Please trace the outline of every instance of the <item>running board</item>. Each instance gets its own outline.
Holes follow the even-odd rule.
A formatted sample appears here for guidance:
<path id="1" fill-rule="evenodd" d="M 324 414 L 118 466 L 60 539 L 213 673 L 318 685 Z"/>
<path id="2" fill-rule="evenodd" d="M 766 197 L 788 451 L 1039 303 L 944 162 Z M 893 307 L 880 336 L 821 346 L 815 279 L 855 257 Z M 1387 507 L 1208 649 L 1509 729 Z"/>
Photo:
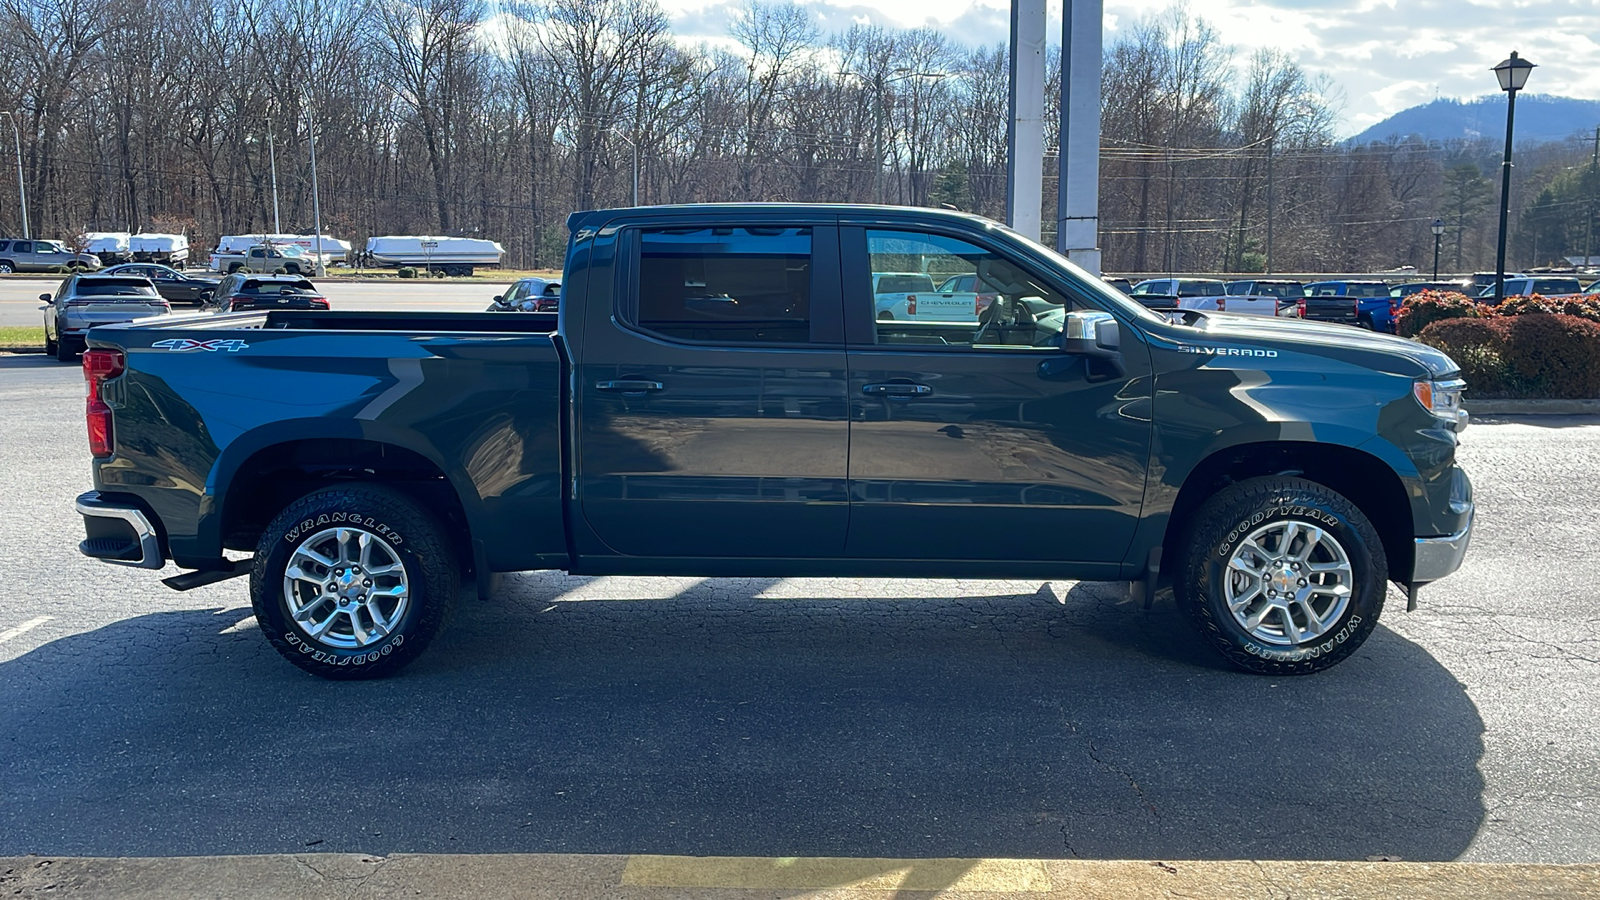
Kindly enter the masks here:
<path id="1" fill-rule="evenodd" d="M 253 565 L 253 557 L 231 562 L 227 567 L 219 569 L 190 571 L 162 579 L 163 584 L 176 591 L 186 591 L 227 580 L 248 573 Z"/>

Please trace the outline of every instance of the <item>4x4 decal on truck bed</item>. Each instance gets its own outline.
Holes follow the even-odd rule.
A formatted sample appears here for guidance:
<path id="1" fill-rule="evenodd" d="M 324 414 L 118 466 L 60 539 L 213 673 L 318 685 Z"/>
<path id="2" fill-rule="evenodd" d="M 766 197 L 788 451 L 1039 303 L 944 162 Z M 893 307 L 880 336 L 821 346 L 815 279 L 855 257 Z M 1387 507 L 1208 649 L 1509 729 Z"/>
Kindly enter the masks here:
<path id="1" fill-rule="evenodd" d="M 236 352 L 249 346 L 246 342 L 236 339 L 217 339 L 204 341 L 182 338 L 176 338 L 159 341 L 152 344 L 152 348 L 180 352 L 196 350 L 202 350 L 211 352 L 220 351 Z"/>

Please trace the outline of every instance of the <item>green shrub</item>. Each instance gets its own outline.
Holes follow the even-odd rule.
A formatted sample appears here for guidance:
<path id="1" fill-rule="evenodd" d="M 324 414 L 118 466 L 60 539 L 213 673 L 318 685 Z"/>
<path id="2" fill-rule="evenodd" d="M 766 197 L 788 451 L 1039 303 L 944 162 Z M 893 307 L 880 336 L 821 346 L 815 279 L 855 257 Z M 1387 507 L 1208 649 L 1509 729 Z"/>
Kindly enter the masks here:
<path id="1" fill-rule="evenodd" d="M 1461 368 L 1469 397 L 1520 395 L 1520 384 L 1510 369 L 1507 359 L 1507 330 L 1505 321 L 1473 317 L 1445 318 L 1427 325 L 1417 337 L 1420 342 L 1439 349 L 1451 357 Z"/>
<path id="2" fill-rule="evenodd" d="M 1511 372 L 1530 396 L 1570 399 L 1600 398 L 1600 324 L 1576 316 L 1527 312 L 1506 318 L 1502 326 L 1505 332 L 1505 358 Z"/>
<path id="3" fill-rule="evenodd" d="M 399 268 L 397 272 L 397 277 L 404 279 L 411 279 L 416 278 L 418 273 L 416 268 L 407 266 Z"/>
<path id="4" fill-rule="evenodd" d="M 70 274 L 72 270 L 63 265 L 51 265 L 48 270 L 52 274 L 60 274 L 58 275 Z"/>
<path id="5" fill-rule="evenodd" d="M 1482 314 L 1479 305 L 1465 295 L 1457 292 L 1441 291 L 1421 291 L 1406 298 L 1398 313 L 1396 321 L 1397 334 L 1410 337 L 1419 335 L 1435 322 L 1459 318 L 1479 318 Z"/>

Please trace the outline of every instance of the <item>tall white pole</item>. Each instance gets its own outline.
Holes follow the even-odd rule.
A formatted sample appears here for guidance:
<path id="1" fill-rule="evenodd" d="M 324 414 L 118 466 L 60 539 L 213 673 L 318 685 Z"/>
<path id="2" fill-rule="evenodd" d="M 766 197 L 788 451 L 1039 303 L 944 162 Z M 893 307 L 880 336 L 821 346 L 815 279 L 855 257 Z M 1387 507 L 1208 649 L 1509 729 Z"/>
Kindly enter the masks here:
<path id="1" fill-rule="evenodd" d="M 1011 15 L 1007 182 L 1007 220 L 1013 229 L 1035 240 L 1041 237 L 1042 211 L 1046 8 L 1044 0 L 1012 0 Z"/>
<path id="2" fill-rule="evenodd" d="M 322 226 L 320 215 L 319 189 L 315 151 L 315 120 L 312 108 L 311 97 L 308 91 L 306 98 L 306 105 L 308 129 L 309 157 L 312 185 L 314 224 L 314 252 L 316 256 L 315 269 L 318 277 L 326 276 L 322 245 Z"/>
<path id="3" fill-rule="evenodd" d="M 1101 252 L 1098 246 L 1098 208 L 1101 83 L 1103 35 L 1103 0 L 1066 0 L 1062 26 L 1063 68 L 1060 103 L 1060 138 L 1056 248 L 1073 261 L 1094 274 L 1101 274 Z"/>
<path id="4" fill-rule="evenodd" d="M 274 233 L 282 234 L 279 212 L 279 198 L 277 174 L 275 158 L 275 142 L 271 119 L 266 120 L 268 134 L 269 154 L 273 200 Z"/>
<path id="5" fill-rule="evenodd" d="M 14 115 L 6 111 L 0 111 L 0 115 L 4 115 L 10 122 L 13 129 L 16 151 L 16 156 L 22 223 L 22 231 L 24 239 L 31 238 L 26 196 L 22 153 L 20 143 L 20 132 Z"/>

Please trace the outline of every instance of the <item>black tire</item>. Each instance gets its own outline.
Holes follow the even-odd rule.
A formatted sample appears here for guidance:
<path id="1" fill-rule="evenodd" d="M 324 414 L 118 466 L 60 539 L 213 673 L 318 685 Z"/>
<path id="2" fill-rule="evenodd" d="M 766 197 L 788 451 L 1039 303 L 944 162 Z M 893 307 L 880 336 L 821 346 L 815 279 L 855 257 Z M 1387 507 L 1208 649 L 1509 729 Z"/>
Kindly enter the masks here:
<path id="1" fill-rule="evenodd" d="M 15 264 L 9 260 L 0 260 L 0 274 L 9 274 L 15 272 Z"/>
<path id="2" fill-rule="evenodd" d="M 1174 579 L 1175 596 L 1207 643 L 1233 666 L 1254 673 L 1273 675 L 1304 675 L 1327 669 L 1351 655 L 1369 636 L 1377 624 L 1387 592 L 1387 561 L 1381 540 L 1367 517 L 1348 499 L 1326 487 L 1299 477 L 1262 477 L 1231 484 L 1206 501 L 1194 515 L 1193 523 L 1180 545 L 1180 564 Z M 1271 642 L 1251 633 L 1230 611 L 1227 596 L 1230 578 L 1250 578 L 1229 571 L 1228 562 L 1252 533 L 1276 523 L 1300 523 L 1320 529 L 1334 541 L 1315 552 L 1327 554 L 1331 545 L 1343 550 L 1351 571 L 1347 607 L 1310 641 L 1292 645 Z M 1325 615 L 1333 611 L 1331 604 L 1320 612 Z"/>
<path id="3" fill-rule="evenodd" d="M 66 339 L 61 339 L 56 343 L 54 351 L 55 358 L 59 361 L 65 363 L 69 363 L 74 362 L 79 353 Z"/>
<path id="4" fill-rule="evenodd" d="M 250 591 L 257 622 L 273 647 L 298 667 L 321 677 L 336 680 L 383 678 L 398 671 L 420 655 L 443 627 L 459 588 L 460 577 L 455 552 L 438 521 L 401 492 L 381 485 L 355 485 L 316 491 L 294 502 L 268 525 L 258 544 L 251 573 Z M 400 564 L 404 584 L 409 588 L 405 608 L 386 611 L 396 616 L 389 632 L 356 647 L 338 645 L 342 642 L 359 642 L 350 625 L 362 617 L 362 604 L 354 603 L 349 612 L 333 612 L 334 599 L 305 601 L 300 611 L 322 609 L 332 620 L 343 614 L 348 637 L 334 626 L 321 640 L 293 618 L 284 583 L 290 561 L 301 548 L 328 548 L 326 543 L 317 543 L 318 536 L 339 528 L 378 539 L 376 552 Z M 316 578 L 336 578 L 331 567 Z M 394 576 L 373 574 L 364 583 Z M 296 590 L 310 588 L 309 580 L 302 580 Z M 315 593 L 328 597 L 318 585 Z M 362 624 L 374 621 L 369 613 Z"/>
<path id="5" fill-rule="evenodd" d="M 58 343 L 50 338 L 47 327 L 44 331 L 44 346 L 46 355 L 54 355 L 57 351 Z"/>

